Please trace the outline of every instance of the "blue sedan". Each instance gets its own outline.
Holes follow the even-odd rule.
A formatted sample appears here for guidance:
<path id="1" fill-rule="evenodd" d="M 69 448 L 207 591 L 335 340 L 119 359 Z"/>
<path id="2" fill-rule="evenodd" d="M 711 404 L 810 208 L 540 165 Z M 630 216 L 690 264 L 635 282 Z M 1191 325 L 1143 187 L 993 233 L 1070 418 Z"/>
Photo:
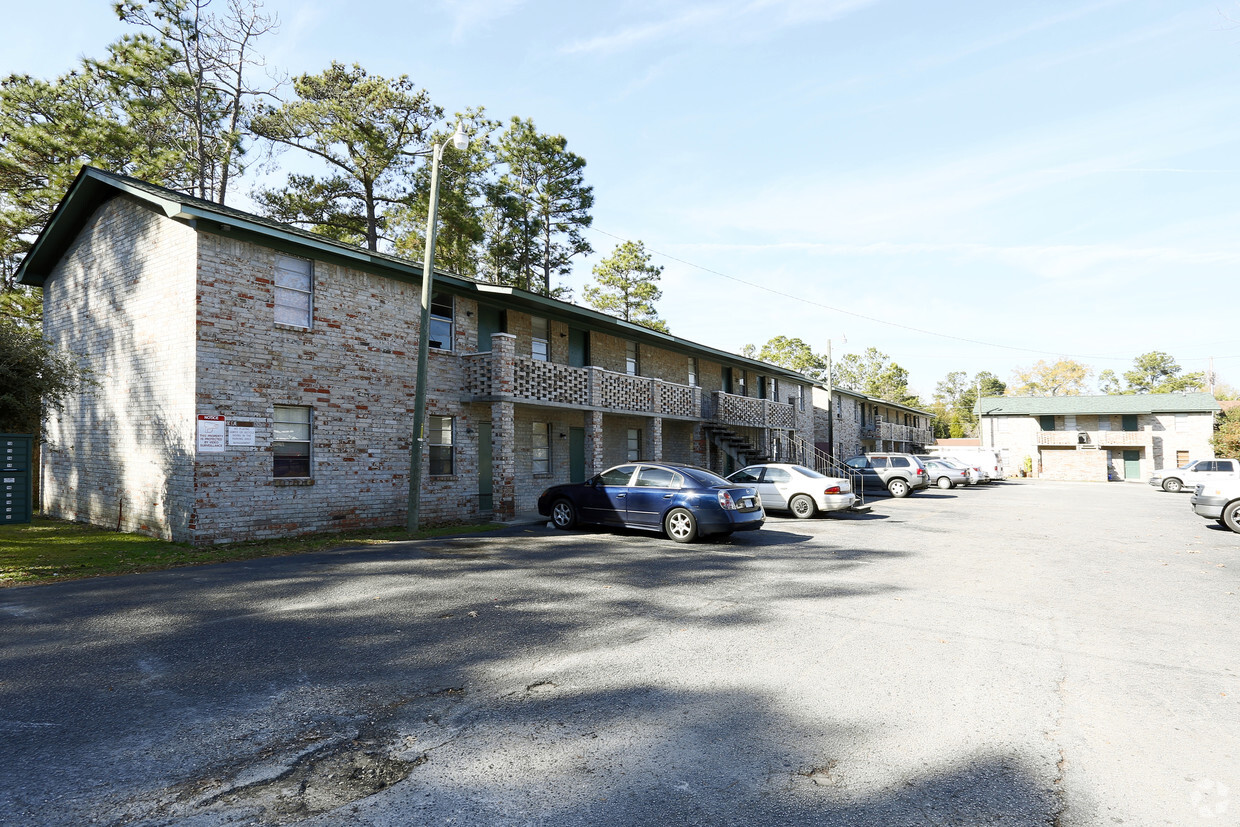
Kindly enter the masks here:
<path id="1" fill-rule="evenodd" d="M 700 536 L 758 529 L 764 524 L 765 516 L 757 490 L 752 486 L 734 484 L 707 470 L 682 464 L 635 462 L 614 467 L 582 483 L 556 485 L 543 492 L 538 501 L 539 514 L 549 517 L 558 528 L 568 529 L 582 522 L 664 532 L 676 542 L 687 543 Z"/>

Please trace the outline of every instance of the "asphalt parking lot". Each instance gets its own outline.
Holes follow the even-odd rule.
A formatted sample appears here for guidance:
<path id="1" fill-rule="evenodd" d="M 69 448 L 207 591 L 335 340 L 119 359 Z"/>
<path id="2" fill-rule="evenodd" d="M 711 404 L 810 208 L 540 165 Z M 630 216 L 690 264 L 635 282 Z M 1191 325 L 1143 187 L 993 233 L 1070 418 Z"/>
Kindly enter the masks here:
<path id="1" fill-rule="evenodd" d="M 1136 485 L 1010 482 L 990 487 L 875 500 L 869 513 L 806 521 L 772 517 L 761 531 L 685 546 L 640 533 L 520 528 L 498 534 L 349 550 L 0 591 L 0 823 L 13 825 L 472 824 L 1178 825 L 1240 823 L 1240 537 L 1192 515 L 1187 498 Z"/>

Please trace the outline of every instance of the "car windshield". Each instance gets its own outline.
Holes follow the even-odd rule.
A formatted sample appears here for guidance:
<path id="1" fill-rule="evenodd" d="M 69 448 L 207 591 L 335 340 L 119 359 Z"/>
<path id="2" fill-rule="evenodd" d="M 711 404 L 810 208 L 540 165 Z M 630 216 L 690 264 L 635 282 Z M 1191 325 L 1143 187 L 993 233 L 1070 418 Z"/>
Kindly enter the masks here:
<path id="1" fill-rule="evenodd" d="M 729 481 L 707 470 L 698 468 L 690 469 L 687 468 L 682 470 L 686 476 L 697 481 L 701 484 L 710 487 L 723 485 L 724 486 L 733 485 Z"/>

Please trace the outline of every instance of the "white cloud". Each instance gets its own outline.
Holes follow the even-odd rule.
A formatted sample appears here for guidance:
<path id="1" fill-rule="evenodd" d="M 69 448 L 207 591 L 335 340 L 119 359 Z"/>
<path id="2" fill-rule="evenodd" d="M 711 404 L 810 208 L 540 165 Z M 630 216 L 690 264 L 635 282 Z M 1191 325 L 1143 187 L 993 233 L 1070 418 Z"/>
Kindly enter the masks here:
<path id="1" fill-rule="evenodd" d="M 440 5 L 449 13 L 452 24 L 451 41 L 458 44 L 467 33 L 489 26 L 511 15 L 523 4 L 525 0 L 440 0 Z"/>
<path id="2" fill-rule="evenodd" d="M 569 44 L 560 51 L 566 54 L 609 54 L 627 51 L 688 33 L 724 37 L 729 32 L 742 32 L 747 37 L 759 33 L 767 34 L 792 26 L 831 20 L 880 1 L 878 0 L 753 0 L 749 2 L 730 2 L 698 5 L 664 18 L 632 24 L 613 32 L 584 39 Z"/>

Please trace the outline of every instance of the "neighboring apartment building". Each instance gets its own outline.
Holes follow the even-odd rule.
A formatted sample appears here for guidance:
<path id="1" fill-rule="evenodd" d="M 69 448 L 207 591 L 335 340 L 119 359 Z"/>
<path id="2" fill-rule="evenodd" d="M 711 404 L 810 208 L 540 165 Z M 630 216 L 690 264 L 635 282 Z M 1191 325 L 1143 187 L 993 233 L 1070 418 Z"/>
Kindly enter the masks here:
<path id="1" fill-rule="evenodd" d="M 55 346 L 79 354 L 98 383 L 47 417 L 41 474 L 44 512 L 55 516 L 198 543 L 222 542 L 359 526 L 405 523 L 419 324 L 421 264 L 347 245 L 262 218 L 114 174 L 88 168 L 79 176 L 18 271 L 22 282 L 44 289 L 44 333 Z M 671 460 L 727 469 L 813 442 L 811 382 L 796 372 L 713 349 L 538 295 L 439 273 L 431 305 L 426 438 L 421 513 L 426 524 L 501 518 L 534 509 L 539 492 L 549 484 L 581 479 L 627 459 Z"/>
<path id="2" fill-rule="evenodd" d="M 1021 463 L 1025 457 L 1031 458 L 1034 476 L 1064 480 L 1139 480 L 1148 478 L 1155 470 L 1178 467 L 1191 459 L 1214 457 L 1211 441 L 1219 404 L 1209 393 L 1175 393 L 1165 394 L 1042 397 L 982 397 L 978 405 L 983 446 L 1006 451 L 1013 462 Z"/>
<path id="3" fill-rule="evenodd" d="M 837 387 L 832 388 L 829 395 L 825 385 L 816 385 L 813 390 L 815 414 L 815 442 L 818 448 L 840 461 L 862 453 L 885 451 L 921 453 L 928 444 L 933 443 L 932 414 L 918 409 L 870 397 L 857 392 Z"/>

